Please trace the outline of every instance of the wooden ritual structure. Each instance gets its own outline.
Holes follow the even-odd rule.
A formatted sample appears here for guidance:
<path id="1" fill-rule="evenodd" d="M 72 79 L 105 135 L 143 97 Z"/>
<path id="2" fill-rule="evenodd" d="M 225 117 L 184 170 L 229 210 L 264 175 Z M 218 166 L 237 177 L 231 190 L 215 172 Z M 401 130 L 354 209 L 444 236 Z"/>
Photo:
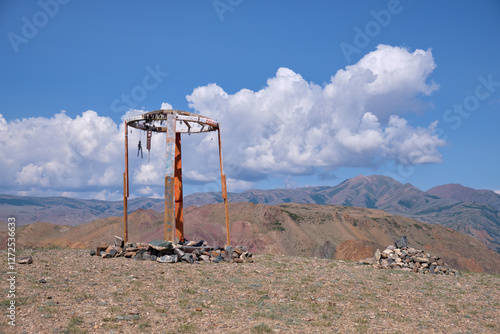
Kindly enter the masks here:
<path id="1" fill-rule="evenodd" d="M 166 132 L 166 164 L 165 187 L 164 239 L 168 241 L 184 240 L 182 177 L 181 140 L 181 133 L 196 133 L 218 131 L 218 140 L 222 195 L 225 207 L 226 233 L 227 245 L 230 245 L 230 239 L 227 196 L 226 179 L 223 169 L 220 130 L 220 124 L 212 119 L 197 114 L 171 109 L 160 109 L 129 118 L 125 120 L 125 171 L 123 176 L 124 186 L 124 242 L 128 241 L 127 200 L 129 196 L 128 139 L 128 126 L 147 132 L 147 150 L 151 149 L 151 137 L 153 132 Z M 142 153 L 141 141 L 138 146 Z"/>

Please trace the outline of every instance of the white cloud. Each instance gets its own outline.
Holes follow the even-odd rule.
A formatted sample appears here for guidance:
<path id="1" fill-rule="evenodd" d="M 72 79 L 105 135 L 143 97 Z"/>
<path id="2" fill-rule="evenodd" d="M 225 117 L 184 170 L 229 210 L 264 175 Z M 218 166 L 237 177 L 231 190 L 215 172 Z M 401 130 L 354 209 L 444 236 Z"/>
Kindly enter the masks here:
<path id="1" fill-rule="evenodd" d="M 330 171 L 338 167 L 359 166 L 365 167 L 374 166 L 384 160 L 391 160 L 404 164 L 418 164 L 441 162 L 441 156 L 437 149 L 446 143 L 435 134 L 436 123 L 430 124 L 427 128 L 413 127 L 401 116 L 408 112 L 420 111 L 426 106 L 418 96 L 430 94 L 439 87 L 428 79 L 435 66 L 431 51 L 416 50 L 412 52 L 404 48 L 379 45 L 376 50 L 366 55 L 358 63 L 338 71 L 324 87 L 306 82 L 302 76 L 286 68 L 280 68 L 274 77 L 267 80 L 267 85 L 258 91 L 243 89 L 233 94 L 229 94 L 215 84 L 198 87 L 187 98 L 191 107 L 203 115 L 214 118 L 221 122 L 225 161 L 233 163 L 226 168 L 228 174 L 236 178 L 250 181 L 276 174 L 309 174 L 317 167 Z M 196 159 L 203 161 L 203 151 Z M 204 168 L 210 165 L 201 163 Z"/>
<path id="2" fill-rule="evenodd" d="M 170 110 L 168 109 L 173 109 L 172 105 L 168 103 L 165 102 L 161 104 L 161 109 L 165 109 Z"/>
<path id="3" fill-rule="evenodd" d="M 230 178 L 226 179 L 227 189 L 230 192 L 239 192 L 250 188 L 256 183 L 247 181 L 242 180 L 238 180 Z"/>
<path id="4" fill-rule="evenodd" d="M 245 88 L 231 95 L 214 83 L 194 89 L 187 99 L 191 107 L 201 114 L 220 121 L 225 170 L 230 191 L 244 190 L 254 185 L 255 181 L 273 176 L 304 175 L 319 171 L 320 175 L 332 173 L 336 168 L 353 166 L 370 167 L 388 161 L 404 164 L 440 163 L 441 157 L 438 148 L 446 143 L 435 134 L 436 121 L 425 127 L 414 127 L 403 117 L 406 113 L 423 111 L 427 106 L 420 97 L 436 91 L 437 85 L 428 79 L 435 66 L 431 51 L 416 50 L 412 52 L 404 48 L 379 45 L 375 51 L 369 53 L 357 63 L 339 71 L 323 86 L 308 82 L 299 74 L 287 68 L 279 68 L 275 77 L 269 78 L 266 85 L 257 92 Z M 0 169 L 3 173 L 0 183 L 0 189 L 16 189 L 17 193 L 36 194 L 40 192 L 67 194 L 81 193 L 94 198 L 115 198 L 122 188 L 124 165 L 124 119 L 145 112 L 141 110 L 129 110 L 119 124 L 90 110 L 72 119 L 62 111 L 50 118 L 38 117 L 7 122 L 0 114 Z M 163 185 L 165 169 L 165 134 L 153 134 L 149 164 L 145 134 L 130 127 L 129 138 L 131 194 L 157 194 Z M 220 179 L 216 132 L 182 136 L 184 182 L 212 184 Z M 137 144 L 141 139 L 144 159 L 137 158 Z M 169 103 L 163 103 L 162 108 L 173 108 Z"/>
<path id="5" fill-rule="evenodd" d="M 94 111 L 89 110 L 74 118 L 68 117 L 64 111 L 50 118 L 40 117 L 13 120 L 8 123 L 0 113 L 0 169 L 2 173 L 0 180 L 0 188 L 4 192 L 16 193 L 20 195 L 49 195 L 54 196 L 61 195 L 103 199 L 117 199 L 116 192 L 122 192 L 124 165 L 124 127 L 123 123 L 117 125 L 111 118 L 100 116 Z M 163 157 L 165 144 L 160 135 L 153 135 L 152 141 L 151 164 L 147 162 L 148 153 L 146 150 L 145 135 L 134 129 L 129 135 L 130 172 L 132 183 L 161 185 L 163 181 L 164 160 L 155 158 Z M 142 138 L 144 149 L 144 159 L 137 158 L 137 142 Z M 131 110 L 127 115 L 140 113 L 145 111 Z"/>
<path id="6" fill-rule="evenodd" d="M 496 193 L 500 195 L 500 190 L 495 190 L 497 191 L 493 191 Z"/>

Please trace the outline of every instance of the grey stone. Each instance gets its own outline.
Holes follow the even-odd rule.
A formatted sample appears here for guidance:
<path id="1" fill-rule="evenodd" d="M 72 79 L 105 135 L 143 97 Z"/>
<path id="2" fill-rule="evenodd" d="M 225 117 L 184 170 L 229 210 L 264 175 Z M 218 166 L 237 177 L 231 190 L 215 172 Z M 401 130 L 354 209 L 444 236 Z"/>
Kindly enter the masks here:
<path id="1" fill-rule="evenodd" d="M 118 250 L 114 249 L 111 249 L 108 254 L 110 254 L 110 257 L 114 257 L 118 254 Z"/>
<path id="2" fill-rule="evenodd" d="M 181 257 L 181 260 L 189 263 L 192 264 L 195 262 L 195 256 L 193 256 L 193 254 L 188 253 L 190 254 L 186 254 Z"/>
<path id="3" fill-rule="evenodd" d="M 210 257 L 207 255 L 203 255 L 205 254 L 201 255 L 200 254 L 200 259 L 205 262 L 210 262 Z"/>
<path id="4" fill-rule="evenodd" d="M 229 246 L 226 246 L 224 250 L 228 253 L 231 254 L 232 254 L 233 250 L 234 252 L 234 247 L 230 246 L 232 245 L 227 245 Z"/>
<path id="5" fill-rule="evenodd" d="M 173 243 L 169 241 L 165 241 L 160 239 L 158 239 L 151 241 L 148 245 L 152 248 L 159 251 L 170 250 L 171 250 L 175 247 L 173 247 Z"/>
<path id="6" fill-rule="evenodd" d="M 33 259 L 31 255 L 23 257 L 21 257 L 18 261 L 19 264 L 31 264 L 33 263 Z"/>
<path id="7" fill-rule="evenodd" d="M 102 251 L 100 255 L 102 258 L 110 258 L 112 257 L 111 254 L 106 252 Z"/>
<path id="8" fill-rule="evenodd" d="M 185 255 L 185 252 L 179 248 L 175 248 L 174 251 L 175 254 L 181 258 Z"/>
<path id="9" fill-rule="evenodd" d="M 136 247 L 135 243 L 131 242 L 126 242 L 123 247 L 126 248 L 136 248 Z"/>
<path id="10" fill-rule="evenodd" d="M 243 250 L 243 252 L 247 252 L 248 250 L 247 246 L 238 245 L 237 248 L 239 248 Z"/>
<path id="11" fill-rule="evenodd" d="M 148 253 L 143 253 L 142 256 L 143 260 L 156 261 L 157 257 L 154 255 L 152 255 Z"/>
<path id="12" fill-rule="evenodd" d="M 398 248 L 400 248 L 407 247 L 408 243 L 408 241 L 407 236 L 402 236 L 399 240 L 395 242 L 395 246 Z"/>
<path id="13" fill-rule="evenodd" d="M 174 254 L 175 255 L 165 255 L 157 258 L 156 261 L 162 263 L 176 263 L 178 260 L 178 256 Z"/>
<path id="14" fill-rule="evenodd" d="M 92 251 L 91 249 L 89 253 L 90 255 L 91 256 L 95 256 L 96 254 L 96 250 L 92 249 Z"/>
<path id="15" fill-rule="evenodd" d="M 124 240 L 120 237 L 115 235 L 114 238 L 114 245 L 118 247 L 123 247 L 124 245 Z"/>

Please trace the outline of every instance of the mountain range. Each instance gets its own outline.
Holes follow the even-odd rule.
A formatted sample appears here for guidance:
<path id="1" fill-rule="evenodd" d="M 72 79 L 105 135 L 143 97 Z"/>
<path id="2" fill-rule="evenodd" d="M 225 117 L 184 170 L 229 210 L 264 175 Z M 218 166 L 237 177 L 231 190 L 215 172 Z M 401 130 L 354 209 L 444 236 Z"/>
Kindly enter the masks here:
<path id="1" fill-rule="evenodd" d="M 289 203 L 352 206 L 382 210 L 388 213 L 413 218 L 423 222 L 442 225 L 473 236 L 500 254 L 500 195 L 488 190 L 478 190 L 455 184 L 437 186 L 425 192 L 408 183 L 403 184 L 389 177 L 377 175 L 367 176 L 360 175 L 342 182 L 335 186 L 308 187 L 292 189 L 250 190 L 240 193 L 228 193 L 229 202 L 247 202 L 258 204 L 276 205 Z M 93 221 L 94 219 L 123 215 L 123 203 L 119 201 L 112 202 L 93 200 L 84 200 L 61 197 L 47 197 L 47 198 L 0 195 L 0 220 L 6 221 L 8 216 L 15 216 L 19 226 L 36 222 L 47 222 L 72 226 Z M 184 207 L 221 203 L 222 199 L 220 192 L 190 194 L 184 198 Z M 158 212 L 163 211 L 163 199 L 136 198 L 129 200 L 129 212 L 139 209 L 151 209 Z"/>

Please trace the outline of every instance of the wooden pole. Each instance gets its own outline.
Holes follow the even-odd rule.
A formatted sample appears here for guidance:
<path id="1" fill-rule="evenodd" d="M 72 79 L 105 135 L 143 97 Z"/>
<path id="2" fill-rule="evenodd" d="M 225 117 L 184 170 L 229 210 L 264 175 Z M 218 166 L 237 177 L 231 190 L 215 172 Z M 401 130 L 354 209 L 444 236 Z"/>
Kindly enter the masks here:
<path id="1" fill-rule="evenodd" d="M 174 242 L 175 240 L 175 196 L 174 192 L 175 160 L 175 149 L 176 127 L 176 114 L 168 114 L 167 117 L 166 146 L 166 165 L 165 188 L 165 200 L 164 223 L 164 239 Z"/>
<path id="2" fill-rule="evenodd" d="M 175 212 L 176 232 L 180 235 L 177 235 L 179 241 L 184 241 L 183 224 L 183 197 L 182 174 L 182 166 L 181 143 L 181 134 L 176 132 L 175 149 L 175 176 L 174 180 L 175 192 Z"/>
<path id="3" fill-rule="evenodd" d="M 222 151 L 221 144 L 220 127 L 220 123 L 217 130 L 218 132 L 219 158 L 220 162 L 221 177 L 221 181 L 222 195 L 224 202 L 225 209 L 226 231 L 227 245 L 231 245 L 230 238 L 229 220 L 228 209 L 227 191 L 226 182 L 226 175 L 224 174 L 223 167 Z"/>
<path id="4" fill-rule="evenodd" d="M 125 171 L 123 176 L 124 188 L 123 190 L 124 194 L 123 201 L 124 199 L 124 242 L 128 242 L 128 214 L 127 216 L 128 207 L 127 209 L 128 203 L 129 190 L 128 173 L 128 125 L 126 121 L 125 122 L 124 126 L 125 130 Z"/>

